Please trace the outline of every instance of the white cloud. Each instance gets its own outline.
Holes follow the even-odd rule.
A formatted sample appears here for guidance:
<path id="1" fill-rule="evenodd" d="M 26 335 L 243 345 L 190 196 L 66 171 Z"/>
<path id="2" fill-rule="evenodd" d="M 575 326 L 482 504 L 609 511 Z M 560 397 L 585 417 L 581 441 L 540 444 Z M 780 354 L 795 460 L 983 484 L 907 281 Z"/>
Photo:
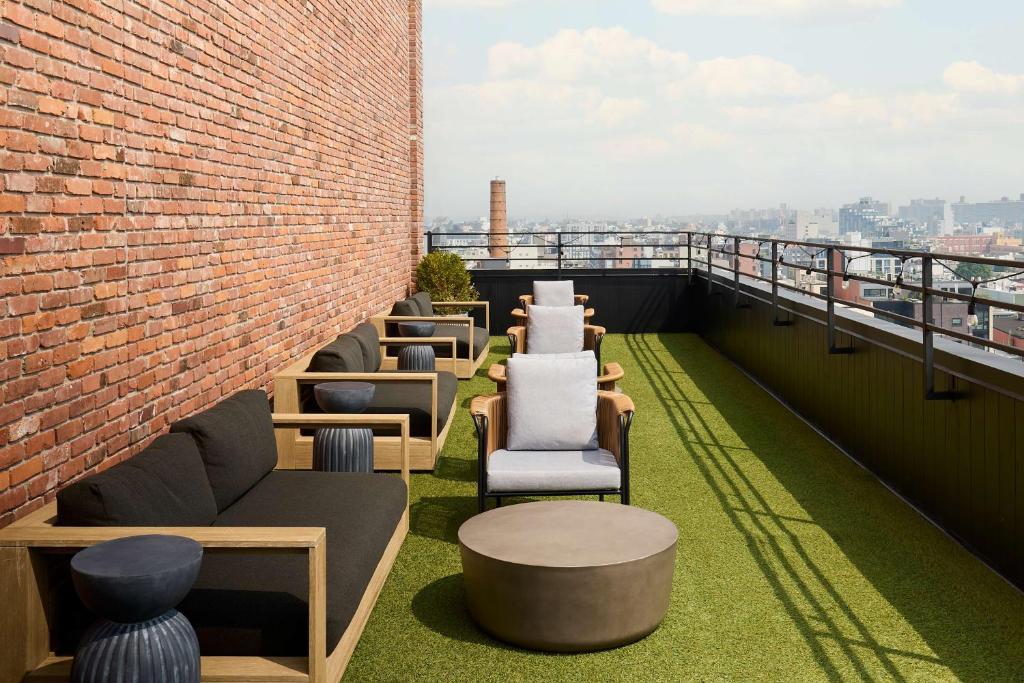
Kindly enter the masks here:
<path id="1" fill-rule="evenodd" d="M 989 95 L 1014 95 L 1024 92 L 1024 74 L 1006 74 L 997 72 L 975 61 L 967 62 L 961 61 L 952 64 L 945 70 L 943 77 L 946 84 L 958 92 Z"/>
<path id="2" fill-rule="evenodd" d="M 648 103 L 640 98 L 628 98 L 604 97 L 595 109 L 590 112 L 589 120 L 608 127 L 616 127 L 635 120 L 648 109 Z"/>
<path id="3" fill-rule="evenodd" d="M 703 124 L 681 122 L 672 126 L 670 130 L 673 139 L 682 146 L 695 150 L 704 150 L 719 149 L 735 142 L 735 136 L 720 131 Z"/>
<path id="4" fill-rule="evenodd" d="M 593 28 L 583 31 L 567 29 L 560 31 L 547 40 L 533 47 L 511 42 L 500 43 L 490 48 L 488 61 L 490 77 L 495 78 L 510 78 L 521 77 L 555 81 L 606 80 L 610 78 L 623 78 L 640 79 L 654 75 L 680 73 L 689 65 L 687 54 L 661 48 L 652 41 L 634 36 L 621 27 L 607 28 Z"/>
<path id="5" fill-rule="evenodd" d="M 757 98 L 775 99 L 807 97 L 820 95 L 831 89 L 828 80 L 820 76 L 803 74 L 791 65 L 762 56 L 752 55 L 738 58 L 717 58 L 698 63 L 692 73 L 682 80 L 668 84 L 665 94 L 676 99 L 692 95 L 699 95 L 720 100 L 731 100 Z"/>
<path id="6" fill-rule="evenodd" d="M 899 6 L 903 0 L 651 0 L 654 8 L 664 13 L 680 15 L 692 15 L 707 14 L 711 15 L 756 17 L 765 16 L 820 16 L 832 14 L 853 14 Z"/>

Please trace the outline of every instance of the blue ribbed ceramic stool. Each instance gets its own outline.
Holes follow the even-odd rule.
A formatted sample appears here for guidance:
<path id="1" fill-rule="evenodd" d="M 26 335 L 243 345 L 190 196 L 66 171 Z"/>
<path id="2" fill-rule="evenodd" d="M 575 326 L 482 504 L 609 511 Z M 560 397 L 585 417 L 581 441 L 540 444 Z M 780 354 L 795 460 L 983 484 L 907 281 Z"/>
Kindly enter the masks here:
<path id="1" fill-rule="evenodd" d="M 112 681 L 123 683 L 154 683 L 166 681 L 196 683 L 200 682 L 200 654 L 196 634 L 187 619 L 174 608 L 187 595 L 199 573 L 203 552 L 201 545 L 188 538 L 163 535 L 139 535 L 98 544 L 80 551 L 71 560 L 73 584 L 83 603 L 102 618 L 85 633 L 75 655 L 71 677 L 72 683 L 98 683 Z"/>
<path id="2" fill-rule="evenodd" d="M 312 468 L 317 471 L 338 472 L 373 472 L 373 433 L 371 428 L 349 427 L 318 428 L 314 434 Z M 331 382 L 314 385 L 314 396 L 321 409 L 328 413 L 361 413 L 368 407 L 375 393 L 375 384 L 360 382 Z"/>

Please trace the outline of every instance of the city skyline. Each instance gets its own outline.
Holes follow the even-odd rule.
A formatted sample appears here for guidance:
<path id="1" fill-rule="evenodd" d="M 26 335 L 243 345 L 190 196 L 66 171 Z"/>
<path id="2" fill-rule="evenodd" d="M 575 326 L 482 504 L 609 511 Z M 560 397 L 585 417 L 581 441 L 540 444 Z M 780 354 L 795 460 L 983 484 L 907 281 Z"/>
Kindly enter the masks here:
<path id="1" fill-rule="evenodd" d="M 1024 8 L 1004 1 L 965 8 L 962 3 L 909 0 L 735 0 L 713 3 L 698 0 L 655 0 L 651 2 L 499 0 L 425 0 L 426 215 L 468 217 L 487 213 L 487 181 L 498 175 L 509 182 L 509 218 L 667 216 L 726 213 L 732 209 L 786 204 L 802 208 L 837 207 L 869 194 L 899 206 L 919 197 L 983 202 L 1024 191 L 1024 169 L 1015 158 L 1024 141 L 1024 51 L 1014 37 L 1024 26 Z"/>

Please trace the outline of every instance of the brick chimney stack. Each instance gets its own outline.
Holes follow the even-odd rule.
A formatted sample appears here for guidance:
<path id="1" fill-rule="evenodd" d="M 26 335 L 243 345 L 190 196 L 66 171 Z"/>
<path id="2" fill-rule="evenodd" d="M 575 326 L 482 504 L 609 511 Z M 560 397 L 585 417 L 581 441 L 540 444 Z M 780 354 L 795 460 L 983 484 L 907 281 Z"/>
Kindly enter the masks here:
<path id="1" fill-rule="evenodd" d="M 509 257 L 508 244 L 508 234 L 506 204 L 506 184 L 504 180 L 495 179 L 490 182 L 490 232 L 489 245 L 490 257 L 503 259 Z"/>

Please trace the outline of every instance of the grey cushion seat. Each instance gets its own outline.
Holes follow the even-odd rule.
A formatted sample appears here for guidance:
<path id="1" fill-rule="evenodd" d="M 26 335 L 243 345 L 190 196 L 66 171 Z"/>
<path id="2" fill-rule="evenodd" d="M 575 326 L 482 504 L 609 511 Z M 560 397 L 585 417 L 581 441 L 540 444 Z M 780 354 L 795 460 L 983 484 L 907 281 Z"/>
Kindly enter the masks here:
<path id="1" fill-rule="evenodd" d="M 404 482 L 400 478 L 369 474 L 273 471 L 264 478 L 242 498 L 219 515 L 213 526 L 309 526 L 326 527 L 327 579 L 327 651 L 333 650 L 350 622 L 375 569 L 404 512 L 407 494 Z M 178 609 L 187 616 L 196 629 L 203 655 L 307 656 L 308 585 L 308 563 L 306 554 L 282 555 L 219 554 L 210 552 L 204 556 L 201 573 L 192 591 Z"/>
<path id="2" fill-rule="evenodd" d="M 604 449 L 578 451 L 533 451 L 525 450 L 513 451 L 501 449 L 492 452 L 487 461 L 487 491 L 494 493 L 505 492 L 610 490 L 621 488 L 621 473 L 614 454 Z"/>
<path id="3" fill-rule="evenodd" d="M 469 326 L 461 324 L 437 324 L 434 337 L 455 337 L 457 353 L 459 358 L 466 358 L 469 350 Z M 473 338 L 472 359 L 476 359 L 484 351 L 489 341 L 489 333 L 485 328 L 473 327 Z M 435 348 L 436 357 L 447 358 L 451 357 L 450 347 L 439 346 Z"/>

